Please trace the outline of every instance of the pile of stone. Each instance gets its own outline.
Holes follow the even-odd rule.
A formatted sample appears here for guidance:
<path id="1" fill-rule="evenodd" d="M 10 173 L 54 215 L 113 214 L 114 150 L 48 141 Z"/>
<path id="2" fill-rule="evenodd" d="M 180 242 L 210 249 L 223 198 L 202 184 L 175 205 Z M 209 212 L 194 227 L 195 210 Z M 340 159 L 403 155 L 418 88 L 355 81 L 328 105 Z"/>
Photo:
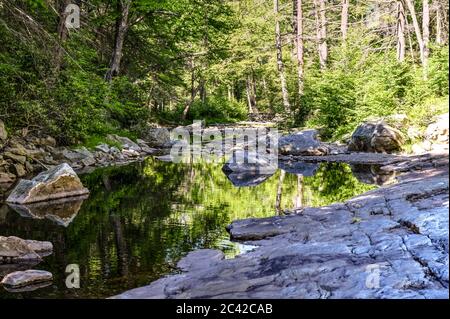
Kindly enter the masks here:
<path id="1" fill-rule="evenodd" d="M 18 132 L 11 137 L 6 130 L 4 123 L 0 119 L 0 193 L 6 190 L 19 178 L 47 169 L 64 162 L 68 163 L 73 168 L 77 170 L 86 167 L 106 166 L 116 163 L 121 163 L 134 161 L 145 157 L 151 154 L 161 153 L 161 145 L 170 145 L 166 143 L 170 140 L 168 133 L 163 135 L 166 130 L 152 130 L 153 134 L 149 142 L 139 139 L 135 142 L 128 138 L 116 135 L 108 135 L 109 144 L 99 144 L 93 150 L 89 150 L 85 147 L 81 147 L 73 149 L 57 146 L 57 142 L 53 137 L 46 135 L 38 137 L 30 134 L 25 130 Z M 150 145 L 155 146 L 160 148 L 149 147 Z"/>

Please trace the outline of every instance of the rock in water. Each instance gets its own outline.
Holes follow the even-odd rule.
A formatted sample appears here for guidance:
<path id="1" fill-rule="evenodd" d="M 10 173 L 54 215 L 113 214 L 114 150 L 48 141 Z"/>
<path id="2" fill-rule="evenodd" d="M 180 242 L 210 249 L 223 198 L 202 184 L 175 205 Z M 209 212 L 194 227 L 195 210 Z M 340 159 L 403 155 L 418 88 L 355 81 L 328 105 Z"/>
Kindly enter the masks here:
<path id="1" fill-rule="evenodd" d="M 41 173 L 31 180 L 21 180 L 11 193 L 6 202 L 21 204 L 44 201 L 87 194 L 89 193 L 88 189 L 84 187 L 77 175 L 69 165 L 64 163 L 46 171 Z"/>
<path id="2" fill-rule="evenodd" d="M 280 153 L 284 155 L 309 156 L 317 156 L 326 155 L 328 151 L 327 147 L 323 146 L 317 138 L 318 133 L 317 130 L 305 130 L 300 132 L 293 134 L 281 137 L 278 143 Z"/>
<path id="3" fill-rule="evenodd" d="M 365 122 L 358 126 L 352 135 L 351 139 L 348 146 L 348 151 L 366 152 L 389 153 L 400 151 L 404 142 L 404 140 L 401 132 L 383 122 Z"/>
<path id="4" fill-rule="evenodd" d="M 238 173 L 252 173 L 256 175 L 270 175 L 274 173 L 277 169 L 277 157 L 272 156 L 269 154 L 262 154 L 252 151 L 238 150 L 233 152 L 233 156 L 225 163 L 222 169 L 225 173 L 231 172 Z"/>
<path id="5" fill-rule="evenodd" d="M 0 262 L 4 259 L 11 262 L 18 262 L 34 260 L 41 260 L 41 256 L 36 252 L 44 252 L 44 250 L 52 249 L 51 243 L 47 242 L 41 242 L 31 241 L 29 242 L 20 238 L 12 236 L 8 237 L 0 236 Z M 38 251 L 33 250 L 37 249 Z"/>
<path id="6" fill-rule="evenodd" d="M 53 277 L 51 273 L 46 271 L 40 270 L 27 270 L 25 271 L 17 271 L 9 274 L 5 276 L 1 282 L 4 286 L 16 288 L 18 287 L 22 287 L 30 285 L 39 284 L 39 283 L 52 281 Z"/>

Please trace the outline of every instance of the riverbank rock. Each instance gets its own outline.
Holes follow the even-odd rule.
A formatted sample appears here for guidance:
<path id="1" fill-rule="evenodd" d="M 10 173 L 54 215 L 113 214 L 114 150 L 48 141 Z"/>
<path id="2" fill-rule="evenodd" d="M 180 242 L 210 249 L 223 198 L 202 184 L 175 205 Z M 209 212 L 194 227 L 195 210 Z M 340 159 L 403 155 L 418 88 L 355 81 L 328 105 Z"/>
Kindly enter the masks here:
<path id="1" fill-rule="evenodd" d="M 447 143 L 448 145 L 449 139 L 449 113 L 446 113 L 441 115 L 437 117 L 436 121 L 428 126 L 425 132 L 425 138 L 431 141 L 438 143 Z"/>
<path id="2" fill-rule="evenodd" d="M 119 136 L 114 134 L 109 134 L 107 137 L 108 139 L 112 141 L 120 144 L 124 150 L 131 150 L 135 152 L 139 152 L 141 151 L 141 147 L 130 139 L 126 137 Z"/>
<path id="3" fill-rule="evenodd" d="M 260 154 L 255 152 L 251 152 L 243 150 L 238 150 L 233 152 L 233 156 L 225 163 L 222 169 L 225 173 L 229 172 L 240 173 L 252 173 L 256 174 L 269 175 L 274 173 L 277 169 L 277 158 L 272 158 L 267 154 Z"/>
<path id="4" fill-rule="evenodd" d="M 77 175 L 69 165 L 64 163 L 41 173 L 31 180 L 21 180 L 17 186 L 13 190 L 7 200 L 7 202 L 21 204 L 51 200 L 88 194 L 89 192 L 82 184 Z"/>
<path id="5" fill-rule="evenodd" d="M 26 240 L 13 236 L 8 237 L 0 236 L 0 264 L 3 260 L 14 263 L 17 262 L 23 262 L 37 260 L 41 260 L 41 256 L 47 255 L 51 253 L 53 249 L 53 245 L 49 242 L 36 241 L 32 240 Z"/>
<path id="6" fill-rule="evenodd" d="M 404 140 L 401 132 L 383 122 L 365 122 L 357 127 L 352 136 L 348 146 L 348 151 L 365 152 L 369 152 L 390 153 L 400 151 L 404 142 Z"/>
<path id="7" fill-rule="evenodd" d="M 306 156 L 311 155 L 315 156 L 326 155 L 328 152 L 327 146 L 321 144 L 321 143 L 318 139 L 318 130 L 305 130 L 300 132 L 293 134 L 281 137 L 278 142 L 279 150 L 281 154 L 286 155 Z"/>
<path id="8" fill-rule="evenodd" d="M 423 135 L 423 140 L 413 145 L 411 151 L 414 154 L 437 153 L 449 153 L 449 113 L 446 113 L 439 116 L 428 126 Z"/>
<path id="9" fill-rule="evenodd" d="M 53 276 L 50 272 L 41 270 L 27 270 L 25 271 L 17 271 L 9 274 L 5 276 L 1 282 L 2 285 L 12 288 L 16 288 L 43 283 L 44 282 L 48 282 L 53 280 Z"/>
<path id="10" fill-rule="evenodd" d="M 171 140 L 170 139 L 170 133 L 168 129 L 166 128 L 148 128 L 144 133 L 143 139 L 151 146 L 156 147 L 164 147 L 170 144 Z"/>

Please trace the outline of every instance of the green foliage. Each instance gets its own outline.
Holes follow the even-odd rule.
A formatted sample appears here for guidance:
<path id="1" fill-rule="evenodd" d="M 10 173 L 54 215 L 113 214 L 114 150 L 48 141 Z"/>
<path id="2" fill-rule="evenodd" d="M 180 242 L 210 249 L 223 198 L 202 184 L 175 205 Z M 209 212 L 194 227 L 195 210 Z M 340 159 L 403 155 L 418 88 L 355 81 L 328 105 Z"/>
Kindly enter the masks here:
<path id="1" fill-rule="evenodd" d="M 356 39 L 352 46 L 344 46 L 336 48 L 331 54 L 334 58 L 326 70 L 319 71 L 310 70 L 305 80 L 305 91 L 297 117 L 297 125 L 321 127 L 325 138 L 338 139 L 354 130 L 358 124 L 367 119 L 381 118 L 398 113 L 404 113 L 415 121 L 426 116 L 430 119 L 437 112 L 445 111 L 440 107 L 427 109 L 427 100 L 434 99 L 447 95 L 448 81 L 448 47 L 437 49 L 429 63 L 429 72 L 425 80 L 423 68 L 416 66 L 409 61 L 399 63 L 393 53 L 380 53 L 364 54 L 365 41 L 357 42 Z"/>
<path id="2" fill-rule="evenodd" d="M 220 97 L 211 97 L 206 99 L 204 103 L 199 100 L 192 105 L 191 110 L 189 115 L 189 119 L 192 120 L 206 119 L 209 123 L 224 123 L 237 121 L 245 119 L 247 114 L 247 108 L 245 104 L 241 102 L 234 101 L 230 101 L 224 98 Z"/>

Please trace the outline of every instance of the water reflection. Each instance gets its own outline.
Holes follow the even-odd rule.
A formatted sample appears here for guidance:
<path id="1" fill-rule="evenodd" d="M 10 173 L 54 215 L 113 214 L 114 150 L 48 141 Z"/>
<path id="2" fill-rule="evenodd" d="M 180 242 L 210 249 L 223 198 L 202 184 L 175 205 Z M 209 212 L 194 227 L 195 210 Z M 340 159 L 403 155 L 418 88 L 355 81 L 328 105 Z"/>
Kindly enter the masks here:
<path id="1" fill-rule="evenodd" d="M 52 241 L 54 252 L 33 268 L 51 271 L 54 276 L 53 284 L 37 290 L 11 293 L 0 288 L 0 298 L 19 298 L 42 297 L 57 298 L 106 297 L 143 285 L 175 271 L 176 262 L 189 251 L 202 248 L 219 248 L 229 257 L 253 248 L 230 242 L 225 227 L 232 220 L 245 218 L 274 216 L 277 207 L 282 210 L 298 206 L 320 206 L 344 200 L 375 187 L 361 183 L 352 174 L 351 168 L 344 164 L 305 165 L 306 169 L 278 171 L 272 176 L 256 177 L 245 176 L 237 178 L 223 173 L 220 164 L 173 164 L 149 158 L 145 162 L 119 167 L 106 167 L 82 176 L 82 181 L 90 190 L 89 198 L 79 201 L 60 203 L 54 207 L 36 206 L 12 209 L 5 205 L 0 206 L 0 234 L 4 236 L 17 236 L 28 239 Z M 81 289 L 69 289 L 65 287 L 65 269 L 68 264 L 79 264 L 81 273 Z M 3 274 L 10 269 L 0 269 Z M 34 218 L 23 218 L 24 214 Z"/>
<path id="2" fill-rule="evenodd" d="M 361 182 L 367 184 L 373 184 L 381 186 L 391 184 L 395 182 L 395 178 L 396 176 L 395 172 L 381 170 L 379 165 L 363 165 L 351 165 L 351 169 L 354 176 Z"/>
<path id="3" fill-rule="evenodd" d="M 10 207 L 23 217 L 27 218 L 40 219 L 46 218 L 52 221 L 56 224 L 66 227 L 71 223 L 79 211 L 84 200 L 88 198 L 88 194 L 84 196 L 80 196 L 49 201 L 50 202 L 40 202 L 22 205 L 23 204 L 16 204 L 8 203 L 9 208 Z"/>

